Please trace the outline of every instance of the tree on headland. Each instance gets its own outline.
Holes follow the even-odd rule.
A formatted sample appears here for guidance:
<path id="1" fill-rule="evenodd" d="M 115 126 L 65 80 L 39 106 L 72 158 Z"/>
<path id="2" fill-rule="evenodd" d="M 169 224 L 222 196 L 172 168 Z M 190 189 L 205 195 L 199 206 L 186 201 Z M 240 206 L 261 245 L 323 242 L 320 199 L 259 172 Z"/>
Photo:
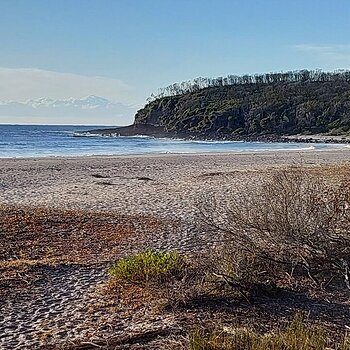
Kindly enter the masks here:
<path id="1" fill-rule="evenodd" d="M 170 96 L 174 96 L 194 92 L 203 89 L 211 87 L 242 85 L 253 84 L 273 84 L 293 82 L 313 82 L 350 81 L 350 71 L 346 70 L 339 70 L 332 72 L 325 72 L 321 70 L 295 70 L 297 71 L 292 71 L 273 73 L 256 74 L 250 75 L 246 74 L 241 76 L 237 75 L 228 75 L 227 77 L 207 78 L 200 77 L 179 83 L 174 83 L 166 87 L 159 89 L 157 94 L 151 94 L 148 100 L 150 102 L 156 99 Z"/>

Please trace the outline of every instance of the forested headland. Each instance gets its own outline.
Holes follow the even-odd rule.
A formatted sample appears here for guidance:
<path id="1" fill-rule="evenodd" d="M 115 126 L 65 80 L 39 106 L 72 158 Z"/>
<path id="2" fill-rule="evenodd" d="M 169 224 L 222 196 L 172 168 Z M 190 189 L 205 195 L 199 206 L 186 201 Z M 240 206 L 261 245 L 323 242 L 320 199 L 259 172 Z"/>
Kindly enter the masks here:
<path id="1" fill-rule="evenodd" d="M 333 135 L 347 135 L 350 131 L 350 71 L 340 71 L 330 72 L 301 70 L 297 71 L 237 76 L 232 74 L 226 77 L 210 78 L 197 78 L 193 80 L 174 84 L 159 90 L 157 94 L 152 94 L 144 107 L 137 112 L 132 126 L 114 130 L 123 134 L 142 133 L 169 135 L 184 135 L 202 138 L 216 138 L 239 139 L 269 136 L 281 136 L 297 134 L 316 134 L 323 133 Z"/>

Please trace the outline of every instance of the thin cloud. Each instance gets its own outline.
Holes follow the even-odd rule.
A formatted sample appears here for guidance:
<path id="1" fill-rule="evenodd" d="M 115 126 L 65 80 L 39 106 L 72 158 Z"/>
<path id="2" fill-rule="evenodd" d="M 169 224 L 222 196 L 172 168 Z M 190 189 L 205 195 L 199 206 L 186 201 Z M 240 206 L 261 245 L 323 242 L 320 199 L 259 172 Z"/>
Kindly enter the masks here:
<path id="1" fill-rule="evenodd" d="M 330 63 L 338 63 L 336 64 L 342 63 L 350 66 L 350 45 L 324 45 L 302 44 L 301 44 L 291 46 L 296 50 L 302 53 L 314 56 L 317 59 L 322 60 L 326 60 Z"/>
<path id="2" fill-rule="evenodd" d="M 80 98 L 83 96 L 91 95 L 102 96 L 113 101 L 132 104 L 132 88 L 121 80 L 108 78 L 99 76 L 90 76 L 77 74 L 56 72 L 38 69 L 24 68 L 0 68 L 0 101 L 25 101 L 29 99 L 37 99 L 42 97 L 46 97 L 55 99 L 74 98 Z"/>
<path id="3" fill-rule="evenodd" d="M 97 96 L 87 96 L 80 99 L 68 98 L 70 99 L 53 99 L 47 98 L 33 99 L 22 102 L 11 101 L 7 102 L 0 102 L 0 123 L 32 123 L 53 124 L 57 123 L 64 124 L 95 124 L 118 125 L 124 125 L 132 123 L 135 108 L 121 103 L 115 103 L 107 99 Z"/>

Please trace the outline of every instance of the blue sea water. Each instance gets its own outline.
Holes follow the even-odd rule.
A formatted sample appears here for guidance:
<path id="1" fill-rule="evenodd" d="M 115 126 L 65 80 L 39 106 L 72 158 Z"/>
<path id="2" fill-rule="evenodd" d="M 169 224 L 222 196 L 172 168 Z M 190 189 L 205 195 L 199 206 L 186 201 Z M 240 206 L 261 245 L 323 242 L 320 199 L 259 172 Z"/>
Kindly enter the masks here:
<path id="1" fill-rule="evenodd" d="M 59 125 L 0 125 L 0 158 L 63 156 L 108 155 L 140 154 L 183 153 L 228 152 L 246 152 L 300 150 L 317 149 L 323 149 L 332 147 L 342 149 L 345 145 L 290 143 L 241 142 L 227 141 L 203 141 L 168 139 L 160 139 L 141 136 L 137 137 L 104 137 L 96 136 L 76 137 L 76 132 L 89 130 L 99 127 L 83 126 Z"/>

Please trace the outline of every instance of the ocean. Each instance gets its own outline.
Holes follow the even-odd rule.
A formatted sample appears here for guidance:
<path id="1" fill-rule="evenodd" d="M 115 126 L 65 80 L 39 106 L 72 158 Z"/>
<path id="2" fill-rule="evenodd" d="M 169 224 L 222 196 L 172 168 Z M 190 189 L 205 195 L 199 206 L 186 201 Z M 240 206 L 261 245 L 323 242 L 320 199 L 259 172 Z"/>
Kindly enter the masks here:
<path id="1" fill-rule="evenodd" d="M 343 148 L 347 146 L 343 145 L 294 143 L 237 142 L 235 141 L 206 141 L 171 139 L 159 139 L 145 136 L 125 137 L 105 137 L 94 135 L 77 137 L 77 132 L 86 131 L 96 128 L 101 128 L 97 126 L 48 125 L 0 125 L 0 158 L 26 158 L 33 157 L 66 156 L 109 155 L 150 154 L 181 153 L 233 152 L 290 151 L 299 151 L 312 149 Z"/>

